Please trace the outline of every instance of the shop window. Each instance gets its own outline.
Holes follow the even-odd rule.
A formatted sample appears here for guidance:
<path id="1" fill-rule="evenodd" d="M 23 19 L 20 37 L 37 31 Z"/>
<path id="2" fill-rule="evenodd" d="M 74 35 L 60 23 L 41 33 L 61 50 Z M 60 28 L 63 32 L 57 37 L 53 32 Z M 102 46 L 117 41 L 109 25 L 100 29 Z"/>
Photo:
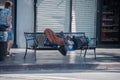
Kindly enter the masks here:
<path id="1" fill-rule="evenodd" d="M 118 43 L 120 41 L 119 37 L 120 33 L 119 35 L 120 31 L 120 26 L 119 22 L 120 24 L 120 19 L 119 14 L 120 16 L 119 11 L 120 6 L 119 3 L 120 1 L 118 0 L 103 0 L 102 9 L 102 27 L 101 32 L 102 30 L 101 35 L 101 39 L 102 43 Z"/>

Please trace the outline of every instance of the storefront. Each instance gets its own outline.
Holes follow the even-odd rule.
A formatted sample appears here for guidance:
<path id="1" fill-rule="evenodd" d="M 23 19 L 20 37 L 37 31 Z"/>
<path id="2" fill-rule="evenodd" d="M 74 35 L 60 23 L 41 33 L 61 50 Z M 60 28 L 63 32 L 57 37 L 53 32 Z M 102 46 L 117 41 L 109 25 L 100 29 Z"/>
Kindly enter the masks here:
<path id="1" fill-rule="evenodd" d="M 101 37 L 100 41 L 101 39 L 101 44 L 116 44 L 120 45 L 120 1 L 118 0 L 102 0 L 102 5 L 101 3 L 102 8 L 101 11 L 102 9 L 101 14 L 101 19 L 102 17 L 101 22 Z"/>
<path id="2" fill-rule="evenodd" d="M 11 0 L 14 1 L 14 9 L 13 14 L 14 18 L 13 22 L 15 34 L 15 43 L 19 46 L 17 47 L 23 48 L 25 47 L 25 43 L 24 32 L 42 32 L 46 29 L 44 28 L 50 28 L 56 32 L 61 32 L 59 31 L 68 32 L 85 32 L 88 37 L 96 37 L 98 41 L 98 45 L 108 45 L 116 44 L 120 43 L 120 29 L 119 10 L 120 8 L 118 3 L 120 3 L 119 0 Z M 1 3 L 4 2 L 4 0 L 0 0 Z M 0 8 L 1 6 L 1 4 L 0 3 Z"/>
<path id="3" fill-rule="evenodd" d="M 119 47 L 120 43 L 120 1 L 118 0 L 55 0 L 57 1 L 51 0 L 37 0 L 36 15 L 36 26 L 37 26 L 35 31 L 38 32 L 43 32 L 45 28 L 50 28 L 57 32 L 63 31 L 66 32 L 85 32 L 88 37 L 96 37 L 98 41 L 98 47 Z"/>
<path id="4" fill-rule="evenodd" d="M 64 32 L 85 32 L 88 37 L 96 37 L 96 11 L 97 7 L 96 9 L 97 4 L 96 6 L 97 1 L 95 0 L 37 0 L 36 15 L 36 32 L 42 32 L 46 29 L 44 28 L 50 28 L 57 32 L 63 31 Z"/>

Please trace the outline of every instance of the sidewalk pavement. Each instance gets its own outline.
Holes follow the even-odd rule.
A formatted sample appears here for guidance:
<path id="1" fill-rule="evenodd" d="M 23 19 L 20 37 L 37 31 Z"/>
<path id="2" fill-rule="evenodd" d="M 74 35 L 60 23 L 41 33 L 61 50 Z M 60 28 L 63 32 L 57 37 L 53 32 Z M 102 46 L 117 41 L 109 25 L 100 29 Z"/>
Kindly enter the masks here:
<path id="1" fill-rule="evenodd" d="M 18 70 L 38 70 L 36 69 L 43 70 L 55 70 L 68 69 L 66 70 L 75 69 L 79 69 L 98 70 L 120 70 L 120 49 L 104 48 L 97 48 L 96 51 L 97 57 L 95 61 L 94 57 L 93 50 L 88 50 L 86 57 L 86 58 L 83 57 L 84 53 L 83 55 L 82 53 L 80 57 L 80 52 L 79 50 L 70 52 L 68 52 L 67 56 L 62 56 L 59 51 L 55 50 L 38 50 L 36 54 L 36 59 L 38 60 L 35 60 L 35 56 L 34 51 L 30 50 L 29 50 L 25 60 L 23 57 L 24 57 L 25 49 L 24 49 L 15 48 L 10 51 L 16 56 L 6 57 L 6 59 L 5 60 L 0 62 L 0 71 Z"/>

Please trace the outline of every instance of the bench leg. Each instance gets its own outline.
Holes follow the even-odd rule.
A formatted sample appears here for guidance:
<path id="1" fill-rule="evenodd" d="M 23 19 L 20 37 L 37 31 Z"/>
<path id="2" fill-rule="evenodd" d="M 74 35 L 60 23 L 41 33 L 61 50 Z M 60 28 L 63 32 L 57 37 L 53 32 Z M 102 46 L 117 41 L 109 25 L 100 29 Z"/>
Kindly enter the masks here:
<path id="1" fill-rule="evenodd" d="M 34 51 L 35 57 L 35 62 L 36 60 L 36 48 Z"/>
<path id="2" fill-rule="evenodd" d="M 85 58 L 87 51 L 87 47 L 85 50 L 84 56 Z"/>
<path id="3" fill-rule="evenodd" d="M 80 57 L 82 53 L 82 49 L 80 49 Z"/>
<path id="4" fill-rule="evenodd" d="M 26 58 L 27 52 L 27 47 L 24 55 L 24 60 Z"/>
<path id="5" fill-rule="evenodd" d="M 84 50 L 83 48 L 79 50 L 82 52 L 80 52 L 80 56 L 81 56 L 85 49 Z"/>
<path id="6" fill-rule="evenodd" d="M 94 48 L 94 54 L 96 60 L 96 48 Z"/>

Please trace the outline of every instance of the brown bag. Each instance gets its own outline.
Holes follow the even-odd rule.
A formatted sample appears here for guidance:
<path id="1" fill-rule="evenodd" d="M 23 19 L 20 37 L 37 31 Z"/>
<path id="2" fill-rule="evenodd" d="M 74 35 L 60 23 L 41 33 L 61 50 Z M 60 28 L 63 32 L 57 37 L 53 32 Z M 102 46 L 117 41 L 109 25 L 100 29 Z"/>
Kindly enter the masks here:
<path id="1" fill-rule="evenodd" d="M 48 28 L 46 28 L 44 32 L 46 36 L 50 42 L 57 45 L 62 46 L 65 44 L 63 38 L 58 37 L 57 34 L 50 29 Z"/>

